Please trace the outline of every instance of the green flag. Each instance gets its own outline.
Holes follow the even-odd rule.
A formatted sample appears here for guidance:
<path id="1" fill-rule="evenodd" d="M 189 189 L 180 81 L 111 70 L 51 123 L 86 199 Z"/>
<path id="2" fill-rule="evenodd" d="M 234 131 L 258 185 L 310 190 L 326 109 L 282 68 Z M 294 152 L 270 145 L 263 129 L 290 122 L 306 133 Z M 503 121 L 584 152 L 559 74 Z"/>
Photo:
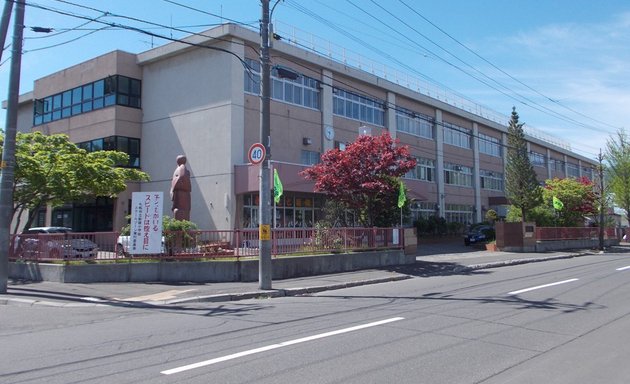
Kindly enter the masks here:
<path id="1" fill-rule="evenodd" d="M 281 197 L 283 193 L 283 186 L 277 171 L 278 170 L 274 168 L 274 201 L 276 204 L 279 203 Z"/>
<path id="2" fill-rule="evenodd" d="M 404 186 L 402 181 L 400 181 L 399 189 L 398 202 L 398 208 L 402 208 L 404 205 L 406 201 L 406 197 L 404 189 Z"/>
<path id="3" fill-rule="evenodd" d="M 553 205 L 554 209 L 558 210 L 558 211 L 563 209 L 564 206 L 562 201 L 555 196 L 553 196 Z"/>

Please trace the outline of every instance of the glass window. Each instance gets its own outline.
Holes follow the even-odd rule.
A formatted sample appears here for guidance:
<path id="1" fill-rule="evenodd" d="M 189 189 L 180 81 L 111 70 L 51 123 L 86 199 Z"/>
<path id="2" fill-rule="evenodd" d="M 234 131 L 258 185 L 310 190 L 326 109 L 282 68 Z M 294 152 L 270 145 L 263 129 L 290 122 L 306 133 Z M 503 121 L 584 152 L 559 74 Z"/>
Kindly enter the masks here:
<path id="1" fill-rule="evenodd" d="M 320 153 L 315 151 L 302 150 L 301 153 L 301 164 L 308 165 L 313 165 L 319 163 L 320 159 Z"/>
<path id="2" fill-rule="evenodd" d="M 405 132 L 417 136 L 430 139 L 434 139 L 433 130 L 433 119 L 426 115 L 418 113 L 399 107 L 396 112 L 396 122 L 398 131 Z"/>
<path id="3" fill-rule="evenodd" d="M 65 118 L 116 104 L 138 108 L 141 106 L 141 81 L 123 76 L 116 75 L 110 77 L 50 96 L 40 100 L 35 100 L 34 105 L 34 117 L 33 122 L 35 126 L 44 123 Z M 121 92 L 117 93 L 116 89 L 121 89 Z"/>
<path id="4" fill-rule="evenodd" d="M 333 88 L 333 113 L 342 116 L 381 126 L 383 126 L 384 118 L 384 102 L 359 95 L 351 92 L 336 88 Z"/>
<path id="5" fill-rule="evenodd" d="M 484 170 L 480 170 L 480 178 L 481 188 L 484 189 L 502 191 L 504 190 L 504 178 L 502 173 Z"/>
<path id="6" fill-rule="evenodd" d="M 445 184 L 461 186 L 472 187 L 472 168 L 458 164 L 444 163 L 444 170 Z"/>
<path id="7" fill-rule="evenodd" d="M 479 149 L 480 153 L 483 153 L 491 156 L 500 157 L 502 153 L 501 149 L 501 145 L 499 139 L 494 137 L 479 133 Z"/>
<path id="8" fill-rule="evenodd" d="M 545 157 L 547 157 L 543 154 L 535 152 L 530 152 L 529 157 L 531 162 L 533 166 L 544 167 L 546 166 L 546 162 Z"/>
<path id="9" fill-rule="evenodd" d="M 450 123 L 444 122 L 443 125 L 443 135 L 444 143 L 463 148 L 471 149 L 471 137 L 472 135 L 471 130 L 461 127 L 455 125 Z"/>
<path id="10" fill-rule="evenodd" d="M 434 181 L 435 169 L 434 161 L 430 159 L 420 158 L 416 158 L 417 163 L 415 168 L 408 172 L 405 176 L 407 178 L 420 180 L 427 181 Z"/>

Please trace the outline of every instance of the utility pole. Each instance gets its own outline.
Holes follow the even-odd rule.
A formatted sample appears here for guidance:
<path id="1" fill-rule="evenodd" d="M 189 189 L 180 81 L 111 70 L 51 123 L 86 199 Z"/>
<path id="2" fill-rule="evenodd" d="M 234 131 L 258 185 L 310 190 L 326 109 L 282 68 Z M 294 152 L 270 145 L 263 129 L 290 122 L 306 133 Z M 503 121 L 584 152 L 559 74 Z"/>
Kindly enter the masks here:
<path id="1" fill-rule="evenodd" d="M 25 4 L 24 0 L 16 0 L 16 6 L 14 24 L 10 73 L 5 130 L 0 176 L 0 293 L 7 293 L 9 264 L 8 260 L 10 241 L 10 226 L 13 214 L 13 191 L 15 160 L 15 153 L 20 79 L 22 44 Z"/>
<path id="2" fill-rule="evenodd" d="M 13 1 L 9 0 L 5 0 L 5 3 L 2 16 L 0 23 L 0 42 L 3 48 L 5 46 L 6 38 L 8 27 L 10 21 L 10 17 L 12 9 Z M 0 50 L 0 61 L 2 58 L 3 50 Z"/>
<path id="3" fill-rule="evenodd" d="M 597 169 L 599 181 L 599 229 L 598 236 L 599 250 L 602 251 L 604 250 L 604 230 L 605 226 L 604 219 L 604 210 L 607 209 L 606 198 L 607 200 L 607 194 L 605 190 L 604 177 L 604 170 L 603 163 L 604 157 L 600 149 L 598 157 L 598 167 Z"/>
<path id="4" fill-rule="evenodd" d="M 272 289 L 271 235 L 271 199 L 270 176 L 271 147 L 270 128 L 270 67 L 269 44 L 269 25 L 270 21 L 269 0 L 261 0 L 262 8 L 262 15 L 260 28 L 261 40 L 260 54 L 261 70 L 261 108 L 260 141 L 265 146 L 266 154 L 260 168 L 259 207 L 259 288 L 265 290 Z"/>

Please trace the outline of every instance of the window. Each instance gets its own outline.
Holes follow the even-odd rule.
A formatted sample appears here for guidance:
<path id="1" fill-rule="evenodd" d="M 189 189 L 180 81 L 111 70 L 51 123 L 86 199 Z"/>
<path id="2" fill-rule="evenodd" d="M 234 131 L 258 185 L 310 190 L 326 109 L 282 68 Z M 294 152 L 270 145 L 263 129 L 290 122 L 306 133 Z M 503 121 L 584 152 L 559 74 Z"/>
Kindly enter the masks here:
<path id="1" fill-rule="evenodd" d="M 39 100 L 35 100 L 33 124 L 38 125 L 85 113 L 113 105 L 118 105 L 136 108 L 141 108 L 141 81 L 121 75 L 114 75 L 107 78 L 83 85 Z"/>
<path id="2" fill-rule="evenodd" d="M 407 178 L 434 182 L 435 168 L 434 161 L 429 159 L 421 158 L 416 158 L 417 163 L 415 168 L 408 172 L 405 176 Z"/>
<path id="3" fill-rule="evenodd" d="M 586 177 L 590 180 L 593 180 L 593 169 L 589 167 L 582 167 L 582 171 L 581 176 Z"/>
<path id="4" fill-rule="evenodd" d="M 533 166 L 544 167 L 546 166 L 545 155 L 540 153 L 535 152 L 531 151 L 529 155 L 530 160 Z"/>
<path id="5" fill-rule="evenodd" d="M 384 126 L 384 104 L 382 101 L 366 97 L 338 88 L 333 88 L 333 113 L 337 115 L 369 123 L 380 126 Z"/>
<path id="6" fill-rule="evenodd" d="M 315 151 L 303 150 L 301 152 L 301 164 L 306 165 L 313 165 L 319 163 L 320 159 L 320 153 Z"/>
<path id="7" fill-rule="evenodd" d="M 278 75 L 278 71 L 274 68 L 271 72 L 271 95 L 272 99 L 319 110 L 320 108 L 320 86 L 318 80 L 302 75 L 295 79 L 282 78 Z M 245 69 L 245 92 L 252 93 L 256 95 L 260 95 L 261 89 L 261 67 L 258 61 L 251 59 L 245 59 L 246 64 L 250 67 L 251 72 Z"/>
<path id="8" fill-rule="evenodd" d="M 479 134 L 479 149 L 480 153 L 483 153 L 491 156 L 500 157 L 502 153 L 501 149 L 501 145 L 499 139 L 494 137 L 483 134 Z"/>
<path id="9" fill-rule="evenodd" d="M 410 208 L 413 221 L 415 221 L 420 218 L 427 219 L 432 216 L 435 216 L 436 212 L 436 203 L 432 202 L 418 201 L 414 201 L 410 204 Z"/>
<path id="10" fill-rule="evenodd" d="M 90 152 L 102 150 L 114 150 L 126 153 L 129 155 L 129 160 L 127 164 L 119 164 L 119 166 L 134 168 L 140 168 L 140 139 L 120 136 L 108 136 L 110 137 L 94 139 L 90 141 L 77 143 L 78 147 Z"/>
<path id="11" fill-rule="evenodd" d="M 444 170 L 445 184 L 461 186 L 472 187 L 472 168 L 470 167 L 454 164 L 448 163 L 444 163 Z"/>
<path id="12" fill-rule="evenodd" d="M 480 185 L 482 189 L 487 189 L 491 190 L 504 191 L 504 181 L 503 174 L 496 172 L 484 170 L 480 170 Z"/>
<path id="13" fill-rule="evenodd" d="M 348 145 L 344 142 L 336 141 L 334 143 L 334 147 L 335 149 L 339 149 L 341 151 L 345 151 L 347 146 Z"/>
<path id="14" fill-rule="evenodd" d="M 564 161 L 557 159 L 550 158 L 549 162 L 552 170 L 560 172 L 564 172 L 564 168 L 565 164 Z"/>
<path id="15" fill-rule="evenodd" d="M 463 148 L 471 149 L 471 130 L 461 127 L 455 125 L 450 123 L 444 122 L 443 125 L 443 135 L 444 143 Z"/>
<path id="16" fill-rule="evenodd" d="M 433 128 L 433 119 L 426 115 L 418 113 L 399 107 L 397 110 L 396 118 L 397 130 L 401 132 L 405 132 L 417 136 L 429 139 L 434 139 Z"/>
<path id="17" fill-rule="evenodd" d="M 473 205 L 453 204 L 445 204 L 445 218 L 447 222 L 456 222 L 464 224 L 469 224 L 473 222 Z"/>
<path id="18" fill-rule="evenodd" d="M 576 165 L 571 163 L 567 163 L 567 176 L 576 178 L 579 177 L 579 167 Z"/>

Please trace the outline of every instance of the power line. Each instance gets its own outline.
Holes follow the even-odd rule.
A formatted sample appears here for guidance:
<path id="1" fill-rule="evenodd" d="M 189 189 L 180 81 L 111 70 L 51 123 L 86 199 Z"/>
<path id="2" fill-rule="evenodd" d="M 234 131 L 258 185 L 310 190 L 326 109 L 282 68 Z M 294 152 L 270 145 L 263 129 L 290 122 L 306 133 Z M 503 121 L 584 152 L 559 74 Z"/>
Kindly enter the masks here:
<path id="1" fill-rule="evenodd" d="M 444 34 L 445 35 L 468 51 L 500 72 L 530 90 L 551 102 L 560 106 L 570 111 L 588 119 L 610 127 L 618 129 L 620 128 L 597 119 L 590 117 L 564 105 L 559 101 L 547 96 L 511 75 L 470 48 L 421 14 L 416 10 L 410 6 L 403 0 L 398 0 L 411 11 Z"/>
<path id="2" fill-rule="evenodd" d="M 119 28 L 132 31 L 170 41 L 207 49 L 223 52 L 228 54 L 238 59 L 245 68 L 249 70 L 249 68 L 242 58 L 237 54 L 229 50 L 217 47 L 209 46 L 190 42 L 165 36 L 136 27 L 112 22 L 107 22 L 57 9 L 54 9 L 31 3 L 27 4 L 32 7 L 72 17 L 89 20 L 111 27 Z M 88 9 L 102 13 L 106 13 L 110 16 L 114 16 L 118 17 L 127 18 L 132 20 L 168 28 L 168 27 L 155 23 L 150 22 L 131 17 L 116 15 L 93 8 L 84 6 L 61 0 L 56 0 L 56 1 L 68 4 L 75 5 L 79 7 Z M 188 31 L 178 30 L 194 35 L 202 36 L 213 40 L 222 41 L 226 41 L 219 38 L 212 38 L 212 37 L 197 33 L 192 33 Z"/>

